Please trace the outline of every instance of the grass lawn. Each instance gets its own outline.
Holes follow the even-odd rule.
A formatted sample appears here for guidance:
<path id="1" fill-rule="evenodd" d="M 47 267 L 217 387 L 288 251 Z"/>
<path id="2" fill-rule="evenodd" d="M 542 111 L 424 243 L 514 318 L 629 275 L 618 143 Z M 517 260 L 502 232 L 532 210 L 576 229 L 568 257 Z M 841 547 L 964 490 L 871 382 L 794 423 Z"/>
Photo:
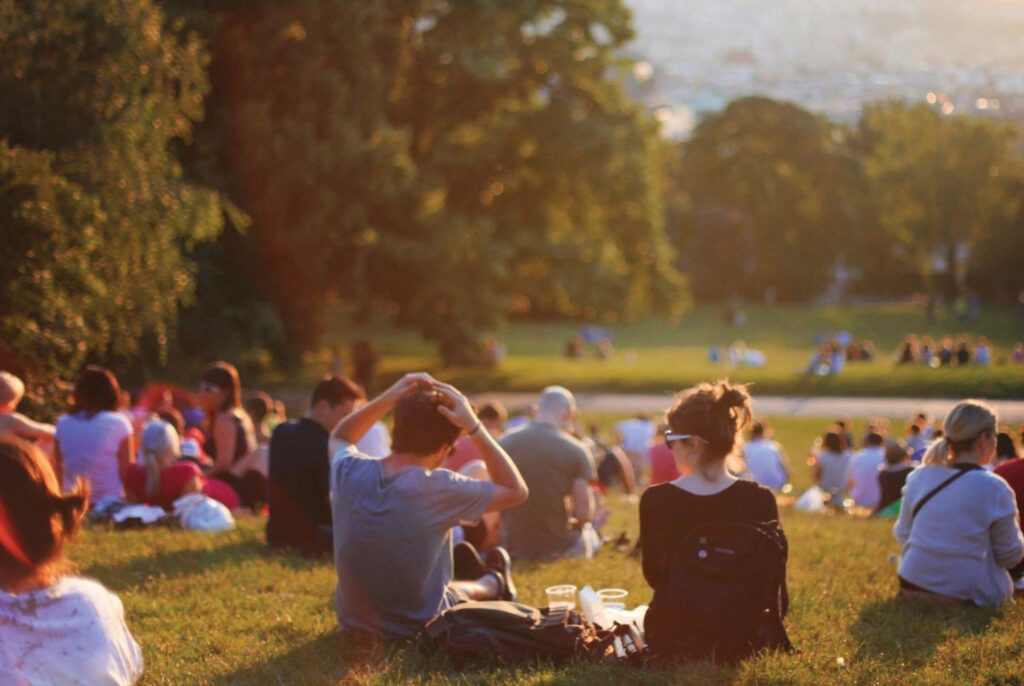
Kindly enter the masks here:
<path id="1" fill-rule="evenodd" d="M 143 683 L 211 683 L 215 684 L 442 683 L 595 684 L 652 683 L 1020 683 L 1024 636 L 1024 604 L 1018 603 L 996 611 L 970 607 L 931 607 L 897 599 L 893 556 L 899 551 L 891 532 L 892 522 L 798 513 L 785 508 L 782 515 L 791 550 L 789 573 L 791 608 L 786 624 L 799 654 L 763 656 L 727 670 L 702 663 L 670 670 L 586 664 L 456 672 L 442 656 L 423 656 L 413 651 L 353 644 L 337 631 L 331 600 L 335 574 L 331 565 L 269 550 L 263 545 L 263 520 L 243 518 L 235 531 L 215 535 L 169 530 L 114 532 L 102 527 L 89 527 L 70 549 L 70 556 L 84 574 L 97 578 L 122 597 L 130 629 L 143 648 L 147 668 Z M 516 564 L 515 571 L 522 602 L 543 604 L 543 588 L 556 582 L 628 588 L 631 605 L 650 600 L 638 560 L 624 551 L 605 549 L 591 561 Z M 827 421 L 780 419 L 773 424 L 797 466 L 794 480 L 799 490 L 810 481 L 802 464 L 808 446 Z M 612 495 L 615 512 L 606 532 L 637 534 L 636 506 L 620 494 Z"/>
<path id="2" fill-rule="evenodd" d="M 719 307 L 699 306 L 675 322 L 655 319 L 629 324 L 600 324 L 613 334 L 616 351 L 611 359 L 566 360 L 561 356 L 567 340 L 589 322 L 512 322 L 495 333 L 507 345 L 508 357 L 498 369 L 440 368 L 433 346 L 409 331 L 397 331 L 385 325 L 354 327 L 342 313 L 331 316 L 325 343 L 320 352 L 307 355 L 303 369 L 294 375 L 269 374 L 243 379 L 250 388 L 256 382 L 272 388 L 307 388 L 328 369 L 332 347 L 347 353 L 351 341 L 359 337 L 371 340 L 381 353 L 381 384 L 411 370 L 428 370 L 468 390 L 536 390 L 555 382 L 579 391 L 663 392 L 677 390 L 699 381 L 727 375 L 736 380 L 754 382 L 757 393 L 829 395 L 953 397 L 979 396 L 995 398 L 1024 397 L 1024 365 L 1006 363 L 1015 342 L 1024 339 L 1024 326 L 1013 306 L 987 307 L 977 321 L 961 322 L 950 312 L 940 310 L 937 323 L 927 327 L 920 306 L 908 302 L 841 307 L 778 306 L 745 308 L 749 320 L 741 329 L 721 324 Z M 902 338 L 909 332 L 936 337 L 963 332 L 971 336 L 986 335 L 996 347 L 991 367 L 946 368 L 896 367 L 892 358 Z M 875 361 L 850 364 L 839 376 L 823 377 L 805 374 L 814 346 L 815 333 L 830 335 L 846 329 L 856 338 L 873 339 L 880 353 Z M 716 345 L 724 349 L 737 339 L 765 353 L 768 363 L 762 369 L 731 369 L 708 361 L 708 346 Z"/>

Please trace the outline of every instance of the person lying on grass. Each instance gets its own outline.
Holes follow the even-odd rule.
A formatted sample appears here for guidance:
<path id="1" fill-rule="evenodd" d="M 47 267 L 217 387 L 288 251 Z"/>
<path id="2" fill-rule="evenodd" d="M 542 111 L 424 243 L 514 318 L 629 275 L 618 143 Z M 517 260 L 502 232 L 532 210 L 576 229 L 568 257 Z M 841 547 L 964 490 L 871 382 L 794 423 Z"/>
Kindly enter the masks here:
<path id="1" fill-rule="evenodd" d="M 89 486 L 79 477 L 66 495 L 61 495 L 61 488 L 49 461 L 36 446 L 16 438 L 0 439 L 0 682 L 18 684 L 73 684 L 117 685 L 134 683 L 143 672 L 142 652 L 125 625 L 123 607 L 119 599 L 94 580 L 68 575 L 63 554 L 65 544 L 76 532 L 88 505 Z"/>
<path id="2" fill-rule="evenodd" d="M 901 592 L 912 596 L 965 600 L 980 605 L 999 605 L 1013 595 L 1013 585 L 1008 569 L 1018 564 L 1024 556 L 1024 540 L 1018 522 L 1018 513 L 1014 492 L 1003 478 L 982 469 L 994 457 L 998 421 L 992 409 L 984 403 L 968 400 L 957 405 L 945 419 L 943 437 L 932 444 L 924 456 L 922 464 L 907 476 L 900 513 L 893 531 L 903 550 L 898 572 Z"/>
<path id="3" fill-rule="evenodd" d="M 529 496 L 525 482 L 507 454 L 484 429 L 465 396 L 452 386 L 437 381 L 425 373 L 408 374 L 382 394 L 341 421 L 332 434 L 331 490 L 335 563 L 338 577 L 334 604 L 341 629 L 402 640 L 413 638 L 427 621 L 459 602 L 493 599 L 515 600 L 508 553 L 498 546 L 467 580 L 453 580 L 452 526 L 477 523 L 484 513 L 502 510 L 522 503 Z M 441 467 L 462 434 L 470 435 L 488 470 L 490 481 L 469 479 Z M 362 455 L 353 447 L 373 425 L 394 409 L 392 453 L 379 461 Z"/>

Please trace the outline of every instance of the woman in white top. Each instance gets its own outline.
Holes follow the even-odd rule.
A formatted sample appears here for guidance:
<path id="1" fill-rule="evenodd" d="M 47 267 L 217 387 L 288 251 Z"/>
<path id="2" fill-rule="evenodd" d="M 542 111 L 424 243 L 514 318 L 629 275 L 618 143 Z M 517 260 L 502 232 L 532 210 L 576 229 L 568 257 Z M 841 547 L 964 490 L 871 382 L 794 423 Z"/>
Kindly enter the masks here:
<path id="1" fill-rule="evenodd" d="M 92 496 L 97 501 L 109 496 L 119 498 L 123 497 L 122 481 L 128 465 L 132 463 L 134 454 L 132 426 L 126 417 L 117 411 L 120 395 L 120 388 L 114 375 L 106 368 L 88 365 L 79 377 L 74 390 L 72 410 L 57 420 L 55 455 L 58 476 L 66 491 L 81 476 L 90 482 Z"/>
<path id="2" fill-rule="evenodd" d="M 1024 556 L 1024 538 L 1019 527 L 1014 493 L 1005 480 L 981 468 L 994 457 L 998 421 L 991 408 L 981 402 L 969 400 L 957 405 L 945 419 L 945 436 L 929 446 L 920 466 L 907 476 L 901 511 L 893 532 L 903 548 L 898 574 L 902 592 L 914 595 L 943 596 L 972 602 L 978 605 L 999 605 L 1013 595 L 1013 585 L 1007 569 L 1017 564 Z"/>
<path id="3" fill-rule="evenodd" d="M 52 466 L 36 446 L 18 439 L 0 439 L 0 682 L 18 684 L 67 684 L 118 685 L 135 683 L 143 669 L 141 651 L 126 627 L 121 601 L 95 581 L 63 574 L 66 565 L 62 553 L 65 543 L 77 530 L 88 503 L 88 484 L 79 478 L 69 493 L 63 496 Z"/>

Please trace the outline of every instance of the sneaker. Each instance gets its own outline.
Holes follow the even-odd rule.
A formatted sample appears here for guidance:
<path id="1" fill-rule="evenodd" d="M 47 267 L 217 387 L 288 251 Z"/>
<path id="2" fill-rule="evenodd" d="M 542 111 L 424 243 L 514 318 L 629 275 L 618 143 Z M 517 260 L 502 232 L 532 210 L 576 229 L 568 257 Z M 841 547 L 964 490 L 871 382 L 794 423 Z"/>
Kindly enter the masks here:
<path id="1" fill-rule="evenodd" d="M 489 572 L 493 574 L 500 582 L 502 588 L 499 594 L 499 599 L 509 601 L 515 601 L 517 597 L 517 592 L 511 576 L 511 560 L 509 554 L 503 547 L 498 546 L 488 552 L 486 556 L 486 565 Z"/>
<path id="2" fill-rule="evenodd" d="M 453 547 L 453 578 L 457 580 L 475 580 L 485 575 L 489 568 L 480 557 L 474 546 L 466 541 L 461 541 Z"/>

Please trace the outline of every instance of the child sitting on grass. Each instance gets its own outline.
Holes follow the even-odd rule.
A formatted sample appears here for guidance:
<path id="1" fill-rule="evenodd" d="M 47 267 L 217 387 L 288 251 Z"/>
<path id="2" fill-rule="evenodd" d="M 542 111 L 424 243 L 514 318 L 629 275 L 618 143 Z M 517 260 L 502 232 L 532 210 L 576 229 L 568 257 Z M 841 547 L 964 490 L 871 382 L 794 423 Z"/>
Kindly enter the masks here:
<path id="1" fill-rule="evenodd" d="M 25 389 L 23 382 L 17 376 L 5 371 L 0 371 L 0 436 L 11 434 L 18 437 L 38 442 L 43 450 L 51 450 L 55 429 L 53 425 L 34 421 L 15 411 L 24 395 Z"/>
<path id="2" fill-rule="evenodd" d="M 134 684 L 143 670 L 142 653 L 125 625 L 123 607 L 119 599 L 97 582 L 65 573 L 67 565 L 62 554 L 66 541 L 74 535 L 88 506 L 89 486 L 79 478 L 67 495 L 62 495 L 53 468 L 36 446 L 16 438 L 0 439 L 0 676 L 0 682 L 20 684 Z"/>

